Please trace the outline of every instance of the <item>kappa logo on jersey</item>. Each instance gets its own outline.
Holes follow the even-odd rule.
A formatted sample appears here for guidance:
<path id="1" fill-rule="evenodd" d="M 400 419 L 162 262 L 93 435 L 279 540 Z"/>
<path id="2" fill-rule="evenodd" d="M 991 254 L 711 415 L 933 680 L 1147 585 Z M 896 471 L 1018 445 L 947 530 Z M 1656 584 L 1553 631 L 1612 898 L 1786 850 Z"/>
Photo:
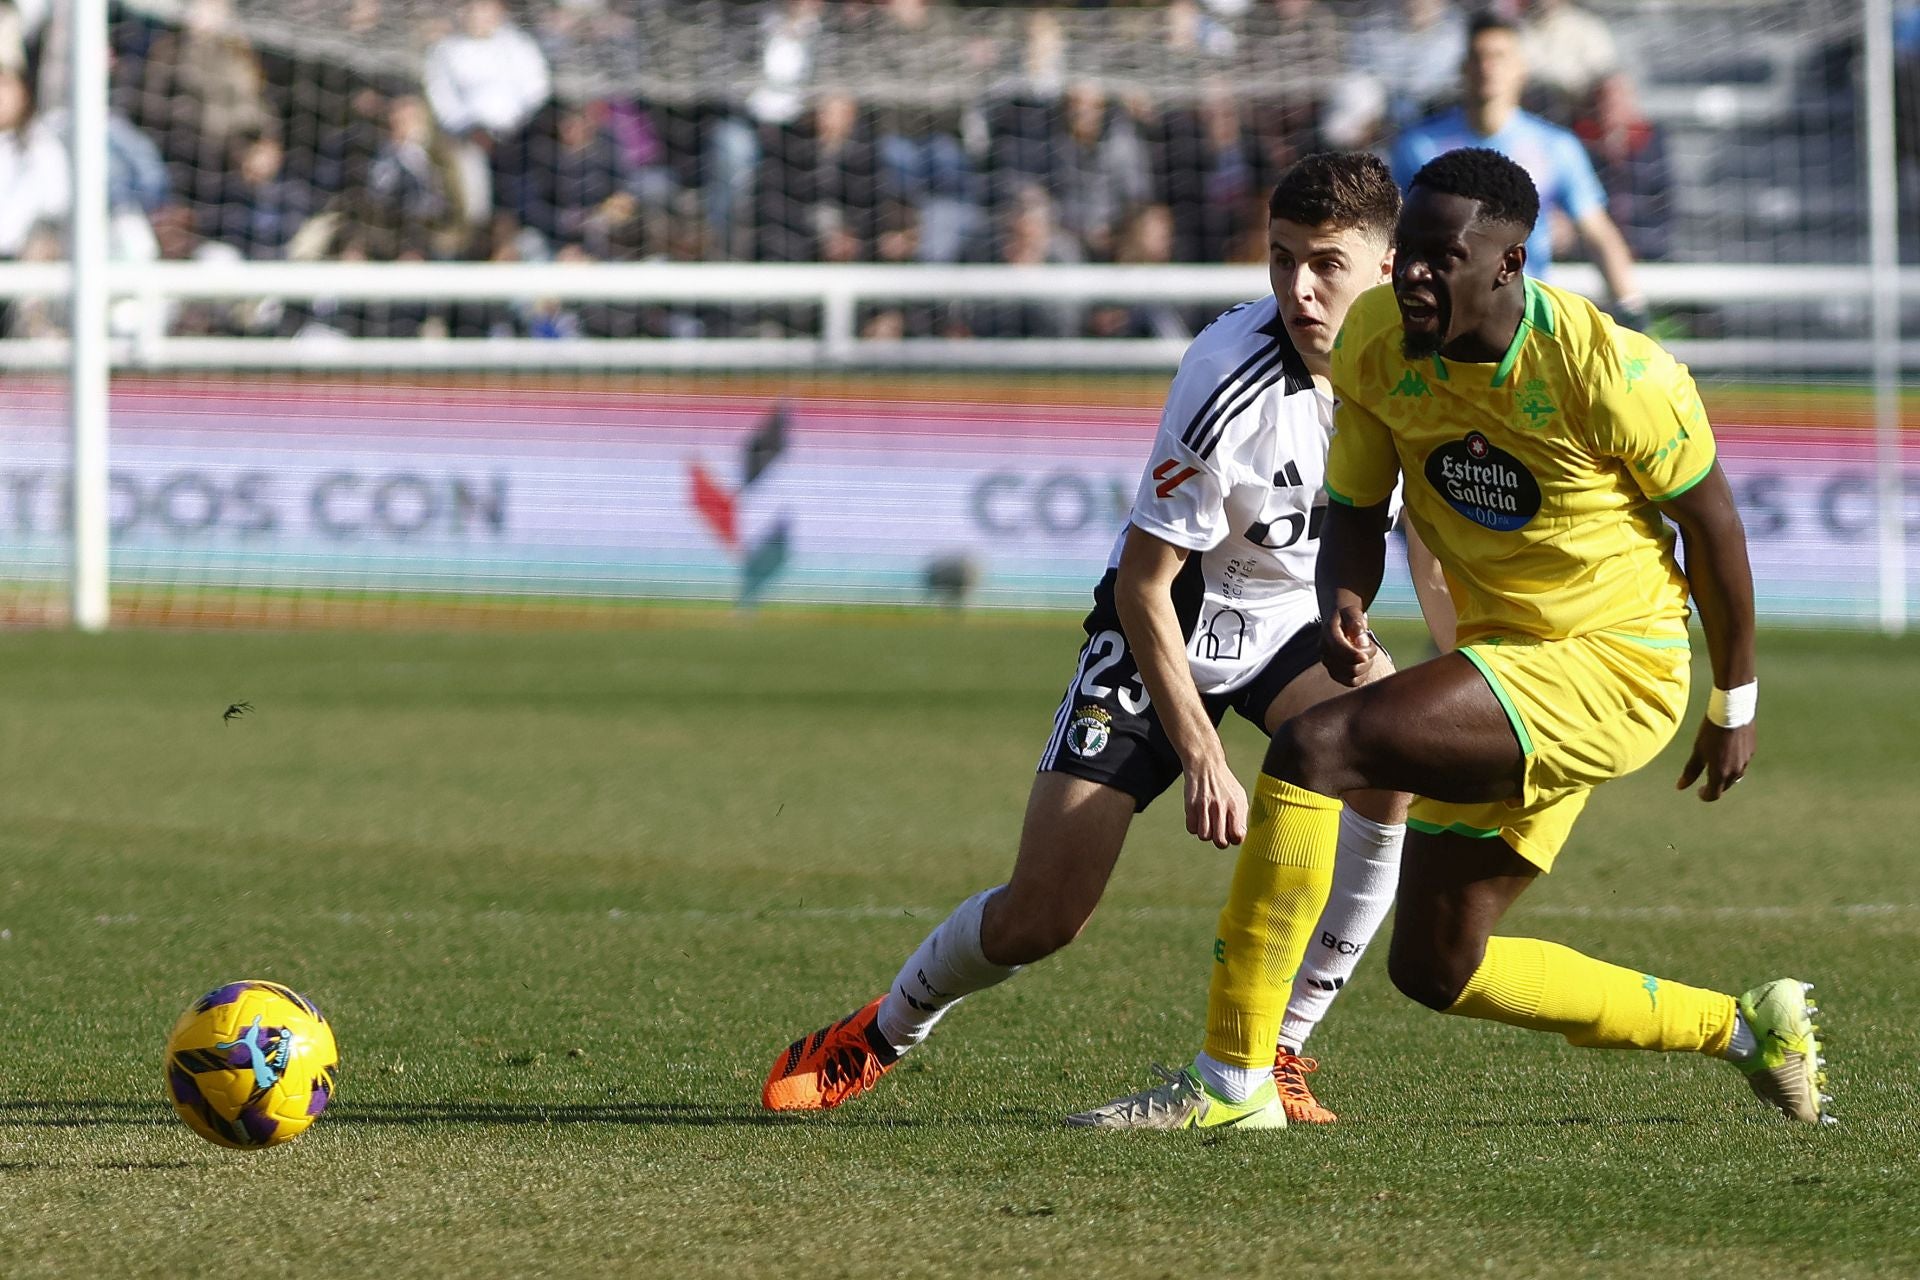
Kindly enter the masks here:
<path id="1" fill-rule="evenodd" d="M 1066 735 L 1066 745 L 1075 755 L 1085 758 L 1096 756 L 1104 750 L 1111 740 L 1112 715 L 1098 705 L 1087 705 L 1080 708 Z"/>
<path id="2" fill-rule="evenodd" d="M 1424 378 L 1416 371 L 1408 369 L 1400 381 L 1389 392 L 1389 397 L 1431 397 L 1432 393 Z"/>
<path id="3" fill-rule="evenodd" d="M 1491 530 L 1507 532 L 1523 528 L 1539 511 L 1542 495 L 1537 481 L 1517 458 L 1491 444 L 1484 435 L 1473 431 L 1462 440 L 1445 444 L 1429 455 L 1424 470 L 1426 480 L 1456 512 Z"/>
<path id="4" fill-rule="evenodd" d="M 1542 379 L 1534 379 L 1527 382 L 1521 389 L 1518 408 L 1526 417 L 1525 426 L 1534 429 L 1543 429 L 1557 409 L 1550 396 L 1548 386 Z"/>
<path id="5" fill-rule="evenodd" d="M 1181 485 L 1199 473 L 1197 468 L 1182 465 L 1177 459 L 1167 459 L 1154 468 L 1152 474 L 1154 479 L 1160 482 L 1155 489 L 1156 495 L 1161 498 L 1166 498 Z"/>

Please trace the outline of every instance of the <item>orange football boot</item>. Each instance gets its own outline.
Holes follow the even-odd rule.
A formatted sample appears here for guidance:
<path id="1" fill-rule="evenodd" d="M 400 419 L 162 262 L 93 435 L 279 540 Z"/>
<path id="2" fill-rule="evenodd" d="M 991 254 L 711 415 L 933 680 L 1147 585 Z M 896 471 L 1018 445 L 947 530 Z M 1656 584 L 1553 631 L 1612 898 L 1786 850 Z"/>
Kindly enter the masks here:
<path id="1" fill-rule="evenodd" d="M 763 1087 L 762 1106 L 773 1111 L 812 1111 L 832 1109 L 872 1088 L 896 1063 L 899 1055 L 881 1039 L 874 1024 L 881 998 L 877 998 L 857 1012 L 794 1043 L 776 1059 Z"/>
<path id="2" fill-rule="evenodd" d="M 1317 1060 L 1299 1056 L 1283 1049 L 1278 1052 L 1273 1072 L 1274 1082 L 1289 1124 L 1332 1124 L 1338 1117 L 1319 1103 L 1308 1086 L 1306 1075 L 1319 1069 Z"/>

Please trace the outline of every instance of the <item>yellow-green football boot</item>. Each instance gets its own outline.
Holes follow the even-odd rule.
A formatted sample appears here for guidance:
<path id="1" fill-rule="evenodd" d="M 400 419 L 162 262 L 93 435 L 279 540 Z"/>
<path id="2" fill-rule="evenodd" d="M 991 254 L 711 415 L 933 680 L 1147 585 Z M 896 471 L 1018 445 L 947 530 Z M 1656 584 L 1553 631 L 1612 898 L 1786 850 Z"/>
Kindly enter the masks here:
<path id="1" fill-rule="evenodd" d="M 1756 1095 L 1794 1121 L 1815 1124 L 1835 1122 L 1827 1108 L 1832 1099 L 1822 1092 L 1826 1079 L 1817 1026 L 1812 1020 L 1819 1010 L 1811 1001 L 1812 984 L 1784 977 L 1764 984 L 1738 997 L 1738 1007 L 1757 1043 L 1757 1050 L 1744 1060 L 1734 1060 Z"/>
<path id="2" fill-rule="evenodd" d="M 1230 1102 L 1209 1091 L 1191 1067 L 1176 1073 L 1157 1063 L 1153 1067 L 1163 1083 L 1087 1112 L 1071 1115 L 1066 1120 L 1068 1126 L 1120 1130 L 1163 1130 L 1233 1128 L 1248 1129 L 1278 1129 L 1287 1127 L 1287 1116 L 1270 1075 L 1259 1088 L 1246 1102 Z"/>

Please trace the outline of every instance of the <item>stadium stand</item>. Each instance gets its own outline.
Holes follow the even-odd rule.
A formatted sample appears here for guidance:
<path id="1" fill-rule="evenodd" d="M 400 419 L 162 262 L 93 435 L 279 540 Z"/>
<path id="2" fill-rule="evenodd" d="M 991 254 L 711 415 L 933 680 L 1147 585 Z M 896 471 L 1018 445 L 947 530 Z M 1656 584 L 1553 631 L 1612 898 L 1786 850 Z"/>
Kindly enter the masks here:
<path id="1" fill-rule="evenodd" d="M 1462 14 L 1445 0 L 1185 0 L 1145 7 L 1031 9 L 947 4 L 616 0 L 468 0 L 451 10 L 407 0 L 122 0 L 115 7 L 116 210 L 120 256 L 376 261 L 1235 262 L 1263 257 L 1263 191 L 1292 158 L 1325 145 L 1384 145 L 1396 126 L 1452 92 L 1446 51 L 1458 43 Z M 1596 29 L 1612 44 L 1582 64 L 1542 67 L 1531 105 L 1583 130 L 1643 257 L 1678 262 L 1858 262 L 1865 232 L 1851 79 L 1859 16 L 1844 0 L 1572 5 L 1570 0 L 1515 5 L 1539 59 Z M 317 320 L 349 334 L 722 335 L 805 327 L 804 313 L 595 307 L 542 315 L 534 306 L 179 310 L 175 331 L 286 334 Z M 59 110 L 9 109 L 5 66 L 46 105 L 59 101 L 59 18 L 19 3 L 0 32 L 0 166 L 31 174 L 59 149 Z M 1176 314 L 1085 313 L 1021 304 L 872 311 L 862 325 L 913 336 L 1121 335 L 1186 327 Z M 49 256 L 34 233 L 62 216 L 63 185 L 15 182 L 0 209 L 0 256 Z"/>

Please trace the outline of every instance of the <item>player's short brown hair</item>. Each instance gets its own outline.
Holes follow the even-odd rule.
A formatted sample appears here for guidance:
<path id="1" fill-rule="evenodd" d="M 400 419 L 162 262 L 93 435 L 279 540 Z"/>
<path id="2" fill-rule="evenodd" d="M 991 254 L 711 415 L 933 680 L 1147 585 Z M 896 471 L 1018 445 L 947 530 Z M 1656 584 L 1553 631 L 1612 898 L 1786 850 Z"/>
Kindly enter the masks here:
<path id="1" fill-rule="evenodd" d="M 1355 229 L 1384 241 L 1390 239 L 1401 208 L 1401 194 L 1386 164 L 1368 151 L 1314 153 L 1298 161 L 1282 174 L 1267 204 L 1270 218 L 1281 219 L 1308 227 L 1329 227 L 1336 230 Z"/>

